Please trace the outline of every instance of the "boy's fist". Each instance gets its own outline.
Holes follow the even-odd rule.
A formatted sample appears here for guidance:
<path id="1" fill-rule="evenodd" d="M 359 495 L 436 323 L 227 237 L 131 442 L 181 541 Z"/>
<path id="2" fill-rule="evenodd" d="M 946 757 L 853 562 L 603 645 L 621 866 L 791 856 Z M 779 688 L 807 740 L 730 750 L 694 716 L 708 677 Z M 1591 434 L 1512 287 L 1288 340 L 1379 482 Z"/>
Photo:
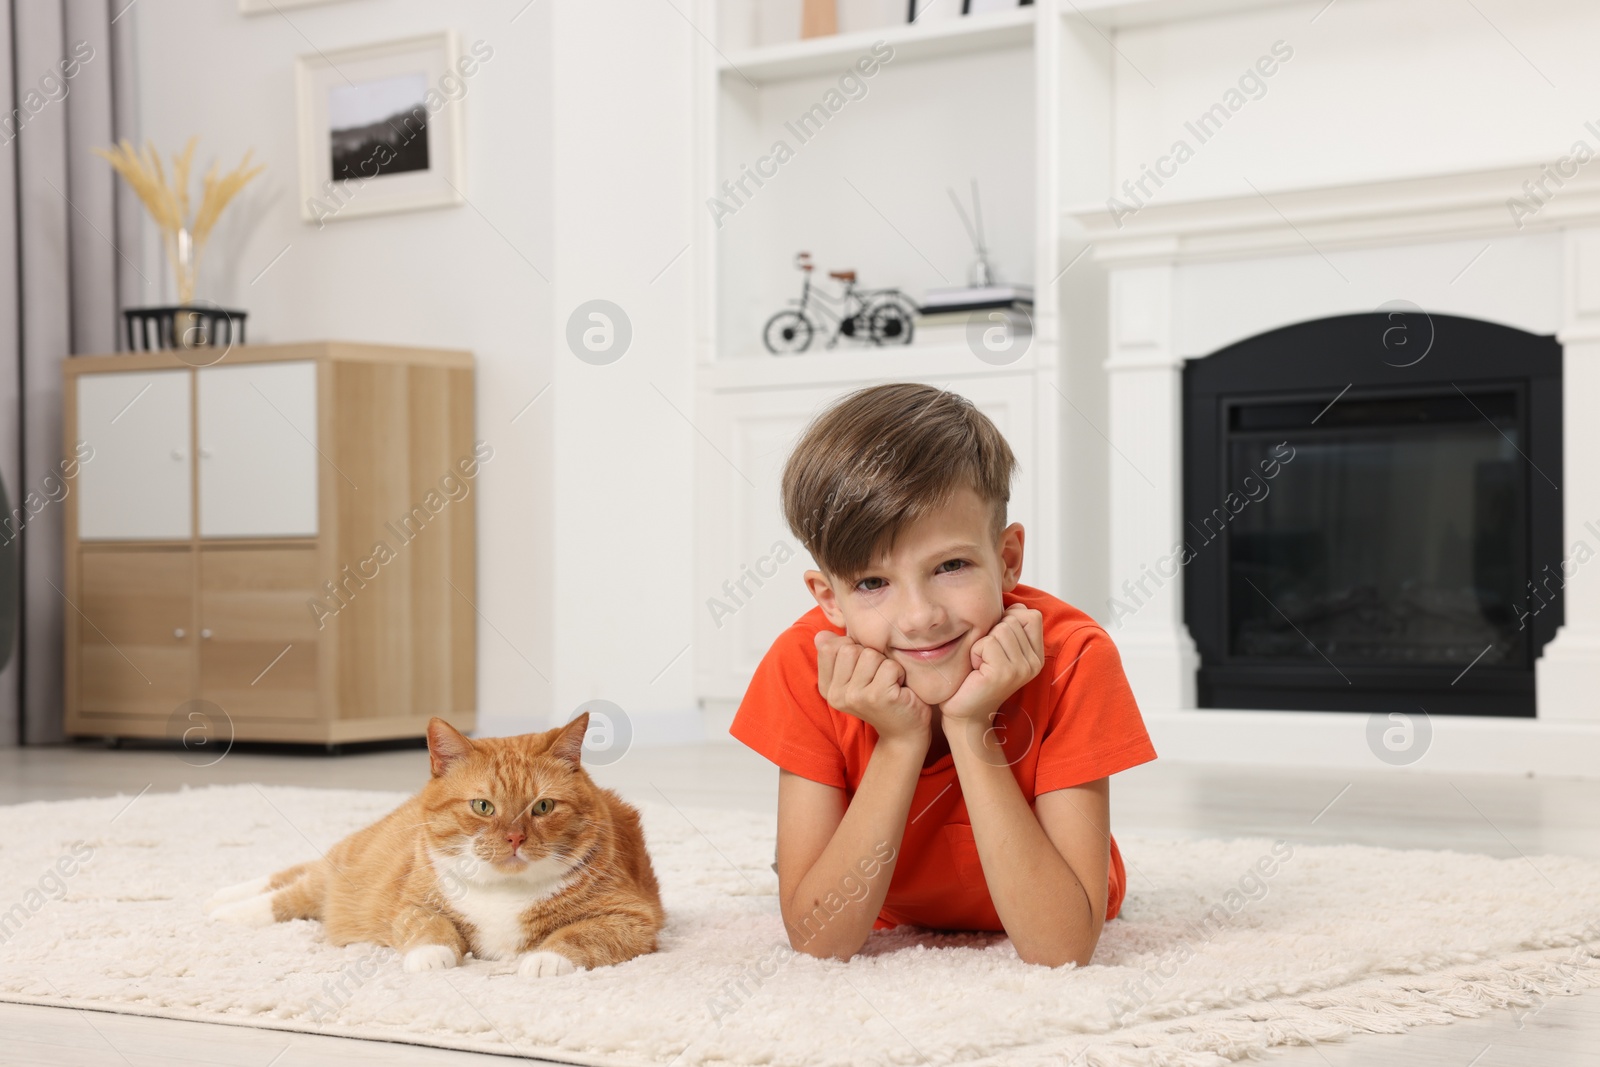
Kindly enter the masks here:
<path id="1" fill-rule="evenodd" d="M 955 693 L 941 705 L 941 715 L 945 720 L 976 721 L 987 727 L 1004 700 L 1039 673 L 1043 665 L 1042 612 L 1013 603 L 990 632 L 973 644 L 971 651 L 972 669 Z"/>
<path id="2" fill-rule="evenodd" d="M 818 655 L 818 689 L 828 704 L 873 726 L 880 738 L 928 738 L 931 733 L 932 709 L 905 685 L 904 668 L 881 653 L 863 646 L 846 636 L 823 630 L 814 635 Z"/>

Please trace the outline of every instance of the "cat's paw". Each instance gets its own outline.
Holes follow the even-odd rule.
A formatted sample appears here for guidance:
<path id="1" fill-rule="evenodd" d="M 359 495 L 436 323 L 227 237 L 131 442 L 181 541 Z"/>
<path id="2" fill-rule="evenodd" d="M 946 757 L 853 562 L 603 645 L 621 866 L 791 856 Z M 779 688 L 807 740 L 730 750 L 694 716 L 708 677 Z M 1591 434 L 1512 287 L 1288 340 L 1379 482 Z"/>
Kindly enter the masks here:
<path id="1" fill-rule="evenodd" d="M 418 972 L 447 969 L 457 966 L 458 962 L 455 950 L 449 946 L 436 944 L 425 944 L 412 949 L 406 953 L 402 966 L 406 972 Z"/>
<path id="2" fill-rule="evenodd" d="M 577 969 L 571 960 L 557 952 L 551 951 L 534 951 L 523 955 L 519 964 L 518 973 L 521 977 L 533 977 L 537 978 L 561 976 L 574 973 Z"/>
<path id="3" fill-rule="evenodd" d="M 248 898 L 222 903 L 212 908 L 210 912 L 211 918 L 253 927 L 263 927 L 272 925 L 275 921 L 271 894 L 264 894 Z"/>
<path id="4" fill-rule="evenodd" d="M 264 876 L 252 880 L 218 889 L 204 905 L 203 910 L 207 913 L 214 911 L 221 905 L 250 898 L 268 892 L 270 888 L 270 878 Z"/>

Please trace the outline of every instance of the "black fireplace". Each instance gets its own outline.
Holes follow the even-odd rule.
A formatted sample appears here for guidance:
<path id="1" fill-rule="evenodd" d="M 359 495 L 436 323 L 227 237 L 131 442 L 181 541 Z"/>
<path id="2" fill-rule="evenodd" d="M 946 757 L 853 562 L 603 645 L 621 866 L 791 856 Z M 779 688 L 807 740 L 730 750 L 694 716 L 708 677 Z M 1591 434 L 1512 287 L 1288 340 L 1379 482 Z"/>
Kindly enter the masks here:
<path id="1" fill-rule="evenodd" d="M 1487 322 L 1412 310 L 1349 315 L 1297 324 L 1251 338 L 1185 365 L 1183 491 L 1186 623 L 1201 652 L 1197 700 L 1202 707 L 1383 711 L 1534 716 L 1534 660 L 1561 623 L 1561 349 L 1555 339 Z"/>

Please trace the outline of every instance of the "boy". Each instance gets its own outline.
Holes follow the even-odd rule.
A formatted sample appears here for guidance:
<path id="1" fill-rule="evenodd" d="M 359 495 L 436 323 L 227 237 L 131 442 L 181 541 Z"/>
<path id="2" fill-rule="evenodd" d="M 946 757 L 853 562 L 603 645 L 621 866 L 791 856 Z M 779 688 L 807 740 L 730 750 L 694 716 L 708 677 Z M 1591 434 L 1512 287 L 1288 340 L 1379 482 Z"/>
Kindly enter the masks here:
<path id="1" fill-rule="evenodd" d="M 761 660 L 729 732 L 780 767 L 776 867 L 781 911 L 795 950 L 849 960 L 873 930 L 906 924 L 942 929 L 1005 931 L 1022 961 L 1050 966 L 1090 961 L 1104 921 L 1117 915 L 1127 879 L 1109 828 L 1108 775 L 1156 758 L 1110 637 L 1085 613 L 1020 581 L 1024 528 L 1004 521 L 1015 457 L 992 422 L 963 398 L 927 385 L 896 383 L 858 390 L 811 423 L 785 467 L 781 492 L 786 521 L 820 567 L 803 576 L 817 604 L 779 637 Z"/>

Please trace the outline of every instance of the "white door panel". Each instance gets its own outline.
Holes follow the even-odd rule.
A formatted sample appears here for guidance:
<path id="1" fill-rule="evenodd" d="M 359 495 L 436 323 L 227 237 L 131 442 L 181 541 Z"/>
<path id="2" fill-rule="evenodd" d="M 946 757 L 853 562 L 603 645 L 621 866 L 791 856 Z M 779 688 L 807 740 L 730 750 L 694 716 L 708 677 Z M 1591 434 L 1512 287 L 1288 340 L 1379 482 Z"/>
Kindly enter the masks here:
<path id="1" fill-rule="evenodd" d="M 82 540 L 187 539 L 191 536 L 190 370 L 88 372 L 77 377 L 77 439 L 93 449 L 79 465 L 77 478 L 78 536 Z"/>
<path id="2" fill-rule="evenodd" d="M 318 527 L 318 479 L 316 366 L 312 360 L 204 367 L 198 371 L 199 465 L 199 532 L 201 537 L 249 537 L 316 536 Z"/>

